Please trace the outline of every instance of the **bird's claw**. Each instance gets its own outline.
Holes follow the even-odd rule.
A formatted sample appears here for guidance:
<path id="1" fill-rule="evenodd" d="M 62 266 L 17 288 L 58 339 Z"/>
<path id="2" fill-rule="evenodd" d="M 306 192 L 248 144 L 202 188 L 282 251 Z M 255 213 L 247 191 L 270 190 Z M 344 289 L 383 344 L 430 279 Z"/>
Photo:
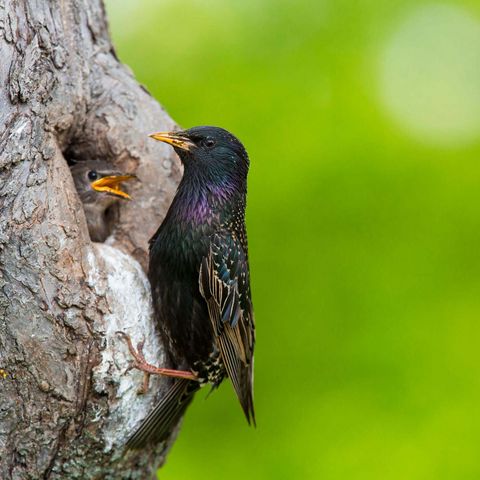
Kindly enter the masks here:
<path id="1" fill-rule="evenodd" d="M 135 368 L 135 364 L 134 362 L 130 362 L 130 363 L 126 369 L 125 368 L 124 375 L 125 375 L 129 373 L 129 372 Z"/>
<path id="2" fill-rule="evenodd" d="M 190 371 L 183 371 L 157 367 L 148 363 L 143 356 L 143 350 L 144 340 L 138 344 L 138 350 L 134 349 L 130 336 L 118 330 L 117 334 L 121 336 L 126 341 L 129 351 L 133 358 L 132 366 L 128 369 L 134 368 L 145 372 L 144 383 L 142 388 L 144 391 L 148 390 L 148 380 L 150 375 L 152 374 L 198 381 L 198 376 Z"/>
<path id="3" fill-rule="evenodd" d="M 137 352 L 133 346 L 132 341 L 129 335 L 122 331 L 117 331 L 116 334 L 120 336 L 127 344 L 129 350 L 134 359 L 134 368 L 136 368 L 139 363 L 145 362 L 144 355 L 143 357 L 143 352 L 144 340 L 143 340 L 137 344 L 138 351 Z"/>
<path id="4" fill-rule="evenodd" d="M 138 355 L 144 358 L 143 354 L 143 350 L 145 342 L 145 338 L 144 338 L 139 342 L 137 344 L 137 351 Z"/>
<path id="5" fill-rule="evenodd" d="M 144 376 L 142 386 L 137 390 L 137 394 L 142 395 L 146 394 L 148 392 L 149 388 L 150 373 L 144 372 Z"/>

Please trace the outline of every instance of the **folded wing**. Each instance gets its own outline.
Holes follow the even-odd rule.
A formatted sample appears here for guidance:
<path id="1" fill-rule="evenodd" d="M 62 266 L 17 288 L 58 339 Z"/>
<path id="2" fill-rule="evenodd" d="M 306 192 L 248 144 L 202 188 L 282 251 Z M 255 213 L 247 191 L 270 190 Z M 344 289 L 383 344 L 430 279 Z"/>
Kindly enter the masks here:
<path id="1" fill-rule="evenodd" d="M 207 303 L 210 318 L 218 347 L 228 375 L 231 380 L 248 422 L 255 422 L 253 399 L 253 356 L 255 336 L 253 309 L 251 300 L 249 270 L 247 254 L 244 245 L 236 236 L 228 232 L 223 232 L 215 235 L 212 240 L 209 253 L 202 261 L 199 278 L 200 291 Z"/>

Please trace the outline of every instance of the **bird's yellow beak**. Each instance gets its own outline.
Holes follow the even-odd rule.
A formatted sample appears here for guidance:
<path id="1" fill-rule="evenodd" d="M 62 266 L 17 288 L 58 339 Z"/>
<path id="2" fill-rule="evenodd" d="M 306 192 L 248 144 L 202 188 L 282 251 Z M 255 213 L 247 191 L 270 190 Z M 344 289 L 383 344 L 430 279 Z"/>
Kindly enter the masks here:
<path id="1" fill-rule="evenodd" d="M 119 197 L 127 199 L 131 199 L 131 196 L 125 192 L 120 189 L 120 183 L 126 181 L 136 178 L 136 176 L 131 174 L 127 174 L 125 175 L 114 175 L 106 176 L 92 182 L 91 185 L 93 189 L 99 192 L 106 192 Z"/>
<path id="2" fill-rule="evenodd" d="M 189 151 L 195 144 L 189 139 L 181 134 L 181 132 L 160 132 L 156 133 L 149 134 L 149 137 L 162 142 L 167 143 L 171 145 L 176 148 Z"/>

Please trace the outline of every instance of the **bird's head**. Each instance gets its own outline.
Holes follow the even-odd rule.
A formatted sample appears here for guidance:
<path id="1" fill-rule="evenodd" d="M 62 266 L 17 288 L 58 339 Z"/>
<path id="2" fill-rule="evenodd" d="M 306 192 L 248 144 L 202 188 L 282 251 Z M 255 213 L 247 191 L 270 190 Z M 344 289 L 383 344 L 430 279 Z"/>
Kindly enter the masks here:
<path id="1" fill-rule="evenodd" d="M 112 204 L 118 199 L 130 199 L 131 197 L 120 188 L 121 183 L 136 178 L 134 174 L 126 174 L 116 170 L 109 162 L 98 160 L 88 160 L 86 161 L 80 161 L 72 166 L 71 170 L 75 185 L 80 198 L 84 204 L 95 204 L 106 207 Z"/>
<path id="2" fill-rule="evenodd" d="M 149 137 L 172 145 L 185 167 L 185 174 L 194 171 L 203 173 L 218 183 L 229 182 L 243 185 L 246 181 L 249 165 L 249 161 L 247 153 L 241 142 L 233 135 L 224 129 L 212 126 L 200 126 L 181 131 L 152 133 Z"/>

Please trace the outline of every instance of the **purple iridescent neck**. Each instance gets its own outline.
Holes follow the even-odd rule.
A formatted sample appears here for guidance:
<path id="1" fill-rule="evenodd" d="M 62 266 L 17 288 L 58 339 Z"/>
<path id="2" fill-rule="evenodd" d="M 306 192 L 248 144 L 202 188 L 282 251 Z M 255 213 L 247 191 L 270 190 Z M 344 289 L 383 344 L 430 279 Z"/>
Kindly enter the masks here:
<path id="1" fill-rule="evenodd" d="M 175 206 L 176 216 L 181 222 L 192 222 L 196 224 L 210 223 L 221 216 L 222 211 L 230 202 L 233 196 L 238 195 L 238 189 L 234 186 L 232 182 L 225 181 L 221 184 L 212 182 L 203 185 L 199 182 L 190 182 L 187 180 L 181 182 L 176 198 Z"/>

